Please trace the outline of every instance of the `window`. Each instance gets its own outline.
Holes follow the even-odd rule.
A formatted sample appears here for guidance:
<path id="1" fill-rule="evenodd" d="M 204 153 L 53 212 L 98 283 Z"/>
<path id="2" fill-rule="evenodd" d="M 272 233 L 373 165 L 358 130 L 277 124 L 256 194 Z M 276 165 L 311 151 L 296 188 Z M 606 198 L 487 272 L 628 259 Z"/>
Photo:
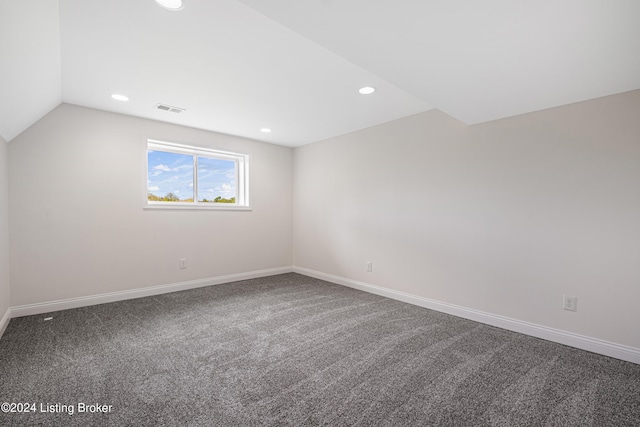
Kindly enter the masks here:
<path id="1" fill-rule="evenodd" d="M 248 155 L 195 147 L 152 140 L 148 140 L 147 151 L 147 174 L 146 191 L 147 207 L 245 209 L 249 207 L 248 196 Z"/>

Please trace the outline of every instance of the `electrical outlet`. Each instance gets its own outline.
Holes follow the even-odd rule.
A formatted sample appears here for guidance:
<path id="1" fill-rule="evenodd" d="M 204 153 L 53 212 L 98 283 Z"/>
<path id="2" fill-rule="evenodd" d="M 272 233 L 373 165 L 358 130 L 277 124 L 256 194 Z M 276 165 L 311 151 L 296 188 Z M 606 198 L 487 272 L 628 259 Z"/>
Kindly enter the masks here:
<path id="1" fill-rule="evenodd" d="M 185 259 L 180 259 L 179 262 L 179 268 L 182 269 L 186 269 L 187 267 L 187 260 Z"/>
<path id="2" fill-rule="evenodd" d="M 368 272 L 372 272 L 372 262 L 366 262 L 365 264 L 366 268 L 367 273 Z"/>
<path id="3" fill-rule="evenodd" d="M 563 298 L 563 308 L 564 310 L 573 311 L 577 311 L 577 308 L 578 298 L 574 296 L 570 296 L 564 295 Z"/>

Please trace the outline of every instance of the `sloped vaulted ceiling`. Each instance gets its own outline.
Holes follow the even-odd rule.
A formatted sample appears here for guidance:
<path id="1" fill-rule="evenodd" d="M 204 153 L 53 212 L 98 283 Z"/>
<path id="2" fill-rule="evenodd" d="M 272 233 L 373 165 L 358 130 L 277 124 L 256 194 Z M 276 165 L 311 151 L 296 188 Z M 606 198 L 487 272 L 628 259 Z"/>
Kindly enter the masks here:
<path id="1" fill-rule="evenodd" d="M 184 10 L 175 13 L 158 7 L 153 0 L 0 0 L 0 133 L 9 141 L 61 102 L 65 102 L 292 146 L 298 146 L 437 107 L 468 125 L 640 88 L 640 0 L 536 0 L 515 2 L 508 0 L 291 0 L 186 0 Z M 178 114 L 155 109 L 158 102 L 186 109 Z M 378 88 L 373 95 L 362 96 L 356 91 L 365 84 Z M 129 103 L 120 103 L 109 98 L 115 92 L 129 95 Z M 269 135 L 259 132 L 264 126 L 274 130 Z"/>
<path id="2" fill-rule="evenodd" d="M 8 142 L 61 103 L 61 61 L 58 0 L 30 0 L 20 1 L 0 0 L 0 133 Z"/>
<path id="3" fill-rule="evenodd" d="M 640 88 L 640 1 L 634 0 L 395 0 L 240 0 L 284 25 L 467 124 L 479 123 Z"/>

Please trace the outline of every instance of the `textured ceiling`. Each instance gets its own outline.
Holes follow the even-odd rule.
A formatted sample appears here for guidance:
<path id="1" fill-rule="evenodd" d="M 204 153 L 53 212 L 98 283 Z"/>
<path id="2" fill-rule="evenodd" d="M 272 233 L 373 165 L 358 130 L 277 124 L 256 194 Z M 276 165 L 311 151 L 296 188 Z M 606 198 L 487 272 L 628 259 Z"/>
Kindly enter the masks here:
<path id="1" fill-rule="evenodd" d="M 157 6 L 153 0 L 23 0 L 0 3 L 0 114 L 0 133 L 9 141 L 60 102 L 65 102 L 292 146 L 298 146 L 431 109 L 436 107 L 468 125 L 640 88 L 640 0 L 543 0 L 514 2 L 510 0 L 394 0 L 187 0 L 183 11 L 171 12 Z M 187 109 L 178 114 L 155 109 L 158 102 Z M 374 95 L 359 95 L 357 90 L 366 84 L 378 88 Z M 125 93 L 131 100 L 126 104 L 110 99 L 112 93 Z M 273 130 L 269 135 L 259 132 L 264 126 Z"/>

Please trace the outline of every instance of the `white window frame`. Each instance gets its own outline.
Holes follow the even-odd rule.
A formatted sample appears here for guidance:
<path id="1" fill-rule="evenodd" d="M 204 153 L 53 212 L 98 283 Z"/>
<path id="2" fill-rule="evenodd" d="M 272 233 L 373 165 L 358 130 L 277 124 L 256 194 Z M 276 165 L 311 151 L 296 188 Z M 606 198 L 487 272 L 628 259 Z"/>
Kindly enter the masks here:
<path id="1" fill-rule="evenodd" d="M 144 209 L 193 209 L 216 210 L 251 210 L 249 202 L 249 155 L 181 144 L 162 141 L 152 139 L 148 139 L 145 155 L 144 194 L 145 204 Z M 148 175 L 149 171 L 148 156 L 149 150 L 168 152 L 193 156 L 193 189 L 194 193 L 193 202 L 174 202 L 148 201 Z M 234 161 L 236 165 L 236 203 L 222 203 L 198 202 L 198 182 L 197 177 L 198 169 L 197 156 Z"/>

